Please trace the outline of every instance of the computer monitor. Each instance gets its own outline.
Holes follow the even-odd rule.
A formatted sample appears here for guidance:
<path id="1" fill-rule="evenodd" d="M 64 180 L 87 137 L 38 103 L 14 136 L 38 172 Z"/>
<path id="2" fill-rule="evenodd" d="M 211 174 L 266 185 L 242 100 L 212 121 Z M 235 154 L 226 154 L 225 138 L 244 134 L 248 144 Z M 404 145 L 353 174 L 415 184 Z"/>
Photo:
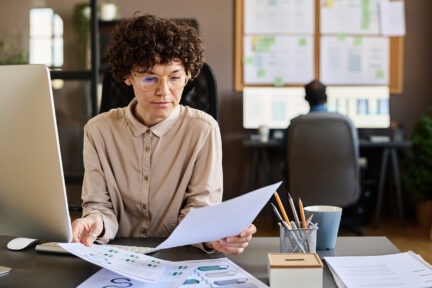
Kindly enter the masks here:
<path id="1" fill-rule="evenodd" d="M 12 65 L 0 66 L 0 196 L 0 235 L 35 238 L 44 241 L 67 242 L 71 241 L 71 223 L 68 208 L 55 114 L 49 71 L 45 65 Z"/>
<path id="2" fill-rule="evenodd" d="M 326 91 L 327 93 L 327 107 L 329 111 L 340 113 L 349 116 L 357 128 L 389 128 L 391 119 L 390 118 L 389 100 L 390 94 L 388 86 L 328 86 Z"/>
<path id="3" fill-rule="evenodd" d="M 261 126 L 265 126 L 271 129 L 283 129 L 287 128 L 292 118 L 296 117 L 302 114 L 307 114 L 309 110 L 308 104 L 304 97 L 305 97 L 304 87 L 245 87 L 243 90 L 243 127 L 246 129 L 256 129 Z"/>

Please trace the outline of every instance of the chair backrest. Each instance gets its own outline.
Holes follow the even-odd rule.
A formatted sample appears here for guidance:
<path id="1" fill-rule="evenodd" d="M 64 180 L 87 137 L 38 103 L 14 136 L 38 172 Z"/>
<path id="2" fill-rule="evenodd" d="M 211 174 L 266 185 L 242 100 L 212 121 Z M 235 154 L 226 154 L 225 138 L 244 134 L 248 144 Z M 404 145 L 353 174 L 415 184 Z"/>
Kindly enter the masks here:
<path id="1" fill-rule="evenodd" d="M 218 104 L 216 79 L 210 66 L 206 62 L 197 77 L 186 85 L 183 92 L 180 104 L 201 110 L 206 112 L 218 120 Z M 127 106 L 134 97 L 133 89 L 132 88 L 114 80 L 111 73 L 107 71 L 104 76 L 103 82 L 101 103 L 99 111 L 100 113 L 115 108 Z"/>
<path id="2" fill-rule="evenodd" d="M 218 108 L 217 85 L 216 78 L 210 66 L 206 63 L 204 63 L 203 67 L 202 67 L 198 76 L 187 84 L 183 92 L 180 104 L 201 110 L 206 112 L 212 116 L 218 121 L 219 117 L 218 112 Z"/>
<path id="3" fill-rule="evenodd" d="M 334 205 L 344 207 L 356 203 L 360 196 L 360 174 L 358 162 L 359 153 L 357 132 L 351 120 L 345 116 L 337 113 L 317 112 L 297 117 L 291 121 L 287 131 L 287 146 L 286 161 L 289 192 L 295 199 L 300 198 L 305 205 Z"/>

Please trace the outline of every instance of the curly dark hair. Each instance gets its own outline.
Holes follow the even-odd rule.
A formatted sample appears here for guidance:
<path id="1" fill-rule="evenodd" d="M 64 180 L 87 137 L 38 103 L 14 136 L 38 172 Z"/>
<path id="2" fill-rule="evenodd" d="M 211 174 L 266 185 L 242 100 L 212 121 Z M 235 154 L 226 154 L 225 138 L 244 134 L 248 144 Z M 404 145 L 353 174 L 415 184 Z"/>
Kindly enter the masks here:
<path id="1" fill-rule="evenodd" d="M 184 66 L 186 73 L 189 73 L 192 79 L 197 76 L 204 62 L 203 54 L 204 50 L 203 41 L 198 35 L 196 29 L 188 25 L 171 19 L 161 18 L 148 14 L 129 19 L 118 24 L 113 33 L 111 42 L 107 52 L 107 59 L 113 76 L 116 81 L 122 82 L 129 75 L 132 68 L 137 67 L 144 70 L 149 70 L 156 64 L 167 64 L 175 60 L 180 60 Z"/>

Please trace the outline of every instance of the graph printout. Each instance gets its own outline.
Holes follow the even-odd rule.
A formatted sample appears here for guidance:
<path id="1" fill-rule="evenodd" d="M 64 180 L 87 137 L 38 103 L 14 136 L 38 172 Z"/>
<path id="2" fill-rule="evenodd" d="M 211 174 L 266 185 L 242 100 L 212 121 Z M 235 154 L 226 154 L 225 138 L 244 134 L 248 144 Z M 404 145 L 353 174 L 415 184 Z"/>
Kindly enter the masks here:
<path id="1" fill-rule="evenodd" d="M 338 34 L 342 33 L 346 34 L 363 35 L 378 35 L 380 31 L 379 20 L 379 5 L 382 0 L 370 0 L 366 1 L 362 0 L 321 0 L 320 11 L 320 22 L 321 34 Z"/>
<path id="2" fill-rule="evenodd" d="M 244 7 L 245 15 L 244 20 L 245 34 L 313 34 L 314 30 L 314 14 L 315 0 L 291 0 L 275 1 L 253 0 L 244 0 Z"/>
<path id="3" fill-rule="evenodd" d="M 314 78 L 314 41 L 313 36 L 304 35 L 292 36 L 257 35 L 253 36 L 244 36 L 244 58 L 243 60 L 244 84 L 272 84 L 275 86 L 281 86 L 284 84 L 302 84 L 307 83 Z"/>
<path id="4" fill-rule="evenodd" d="M 320 73 L 320 80 L 327 85 L 389 85 L 390 50 L 390 43 L 388 38 L 384 37 L 361 37 L 323 36 L 321 40 Z"/>
<path id="5" fill-rule="evenodd" d="M 163 277 L 172 277 L 179 278 L 178 281 L 182 283 L 191 271 L 185 271 L 181 274 L 176 273 L 177 265 L 172 262 L 133 252 L 118 248 L 114 248 L 109 245 L 92 245 L 90 248 L 80 243 L 60 243 L 59 245 L 74 255 L 84 260 L 124 276 L 140 281 L 148 283 L 156 283 Z"/>
<path id="6" fill-rule="evenodd" d="M 187 278 L 181 283 L 173 282 L 172 277 L 164 277 L 156 283 L 146 283 L 127 278 L 122 275 L 113 272 L 106 269 L 102 269 L 83 282 L 78 288 L 111 287 L 124 287 L 147 288 L 171 288 L 175 287 L 186 288 L 209 288 L 213 287 L 242 288 L 267 288 L 269 287 L 227 258 L 220 258 L 218 259 L 213 259 L 175 262 L 179 271 L 183 270 L 187 267 L 191 271 Z"/>

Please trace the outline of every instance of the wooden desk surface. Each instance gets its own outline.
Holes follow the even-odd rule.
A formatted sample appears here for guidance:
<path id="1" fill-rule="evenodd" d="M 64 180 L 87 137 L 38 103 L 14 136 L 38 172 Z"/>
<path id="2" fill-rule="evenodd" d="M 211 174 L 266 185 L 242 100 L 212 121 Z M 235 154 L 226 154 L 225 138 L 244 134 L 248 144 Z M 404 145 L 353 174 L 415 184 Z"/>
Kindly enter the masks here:
<path id="1" fill-rule="evenodd" d="M 7 266 L 13 269 L 8 275 L 0 276 L 0 287 L 18 287 L 22 288 L 29 287 L 76 287 L 100 269 L 99 267 L 73 256 L 38 253 L 32 248 L 21 251 L 9 251 L 6 247 L 7 242 L 13 238 L 5 236 L 0 236 L 0 266 Z M 279 237 L 255 237 L 248 248 L 243 254 L 227 257 L 262 281 L 267 284 L 267 252 L 279 252 Z M 328 256 L 371 255 L 382 255 L 400 252 L 386 237 L 339 237 L 335 250 L 319 251 L 318 253 L 321 257 Z M 206 254 L 196 248 L 188 246 L 159 251 L 151 256 L 173 261 L 226 257 L 222 254 Z M 112 243 L 140 246 L 156 246 L 163 239 L 141 239 L 119 238 Z M 324 287 L 337 287 L 329 270 L 325 265 L 324 276 Z"/>

